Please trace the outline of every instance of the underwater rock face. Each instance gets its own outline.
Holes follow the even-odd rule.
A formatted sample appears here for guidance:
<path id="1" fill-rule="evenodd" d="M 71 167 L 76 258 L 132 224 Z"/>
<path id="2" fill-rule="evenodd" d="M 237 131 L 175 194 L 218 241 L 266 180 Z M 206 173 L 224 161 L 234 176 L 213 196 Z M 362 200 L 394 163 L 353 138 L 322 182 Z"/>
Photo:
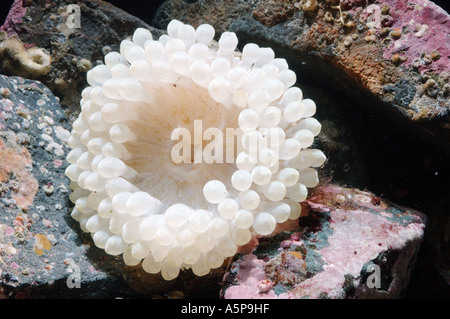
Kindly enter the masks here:
<path id="1" fill-rule="evenodd" d="M 260 238 L 249 254 L 237 255 L 225 277 L 222 294 L 225 299 L 248 298 L 312 298 L 399 298 L 404 294 L 423 238 L 426 217 L 420 213 L 385 202 L 371 193 L 331 185 L 317 188 L 312 196 L 304 204 L 310 207 L 309 214 L 300 218 L 297 227 L 281 233 L 271 238 Z"/>
<path id="2" fill-rule="evenodd" d="M 17 77 L 8 77 L 0 75 L 0 245 L 0 298 L 82 297 L 117 297 L 121 292 L 129 290 L 128 285 L 121 280 L 121 262 L 111 258 L 106 265 L 101 263 L 104 256 L 101 252 L 90 249 L 88 240 L 84 245 L 84 240 L 70 216 L 68 201 L 69 191 L 69 182 L 63 173 L 67 165 L 65 158 L 68 152 L 67 142 L 70 126 L 57 99 L 48 88 L 39 82 Z M 74 288 L 68 286 L 67 281 L 73 282 Z"/>
<path id="3" fill-rule="evenodd" d="M 418 129 L 442 150 L 449 151 L 450 141 L 449 119 L 448 115 L 450 87 L 449 79 L 450 65 L 449 55 L 450 49 L 450 17 L 444 10 L 427 0 L 400 1 L 378 0 L 370 4 L 366 1 L 256 1 L 252 2 L 236 1 L 203 1 L 191 3 L 181 0 L 169 0 L 162 5 L 153 22 L 156 27 L 163 29 L 172 18 L 195 26 L 202 23 L 214 25 L 219 31 L 229 30 L 237 33 L 244 43 L 250 41 L 268 45 L 276 49 L 276 54 L 285 57 L 298 75 L 299 81 L 334 90 L 343 90 L 348 95 L 377 112 L 382 112 L 395 119 L 399 118 Z M 410 89 L 404 90 L 404 78 L 409 80 Z"/>
<path id="4" fill-rule="evenodd" d="M 29 151 L 24 147 L 19 145 L 22 143 L 29 143 L 28 136 L 23 133 L 19 135 L 15 135 L 12 131 L 2 132 L 2 135 L 7 138 L 11 145 L 7 145 L 0 139 L 0 180 L 2 192 L 3 192 L 7 189 L 11 190 L 11 196 L 17 206 L 22 210 L 26 211 L 28 207 L 33 201 L 37 191 L 38 185 L 37 181 L 28 169 L 32 163 Z"/>

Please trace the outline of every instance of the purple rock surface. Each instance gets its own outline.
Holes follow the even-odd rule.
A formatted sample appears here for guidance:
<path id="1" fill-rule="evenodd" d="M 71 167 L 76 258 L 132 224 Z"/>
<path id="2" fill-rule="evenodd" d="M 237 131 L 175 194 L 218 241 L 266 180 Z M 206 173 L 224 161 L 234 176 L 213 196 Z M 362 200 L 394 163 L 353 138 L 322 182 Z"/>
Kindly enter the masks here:
<path id="1" fill-rule="evenodd" d="M 297 227 L 286 230 L 271 238 L 260 238 L 251 253 L 238 256 L 231 265 L 228 273 L 225 277 L 225 286 L 222 291 L 224 299 L 249 298 L 278 298 L 282 299 L 297 298 L 400 298 L 405 291 L 414 262 L 424 235 L 425 217 L 420 213 L 385 202 L 371 193 L 337 186 L 324 186 L 317 189 L 313 195 L 306 203 L 310 213 L 300 218 Z"/>
<path id="2" fill-rule="evenodd" d="M 449 61 L 450 51 L 450 19 L 448 14 L 442 9 L 431 2 L 426 0 L 398 1 L 388 0 L 386 1 L 381 1 L 377 4 L 367 7 L 366 11 L 374 16 L 374 23 L 379 31 L 383 26 L 382 16 L 381 12 L 384 7 L 389 8 L 390 19 L 392 20 L 391 29 L 401 31 L 401 36 L 384 49 L 383 57 L 390 60 L 394 54 L 399 53 L 406 57 L 405 66 L 416 66 L 421 72 L 431 70 L 438 74 L 444 72 L 450 72 L 450 65 Z"/>

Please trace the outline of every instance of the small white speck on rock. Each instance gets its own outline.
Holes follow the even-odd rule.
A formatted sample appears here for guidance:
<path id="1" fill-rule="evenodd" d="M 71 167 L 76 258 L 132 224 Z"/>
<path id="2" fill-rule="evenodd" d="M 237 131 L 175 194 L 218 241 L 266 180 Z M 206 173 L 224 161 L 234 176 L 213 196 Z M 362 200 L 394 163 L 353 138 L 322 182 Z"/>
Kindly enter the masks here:
<path id="1" fill-rule="evenodd" d="M 44 188 L 43 189 L 46 195 L 50 196 L 51 195 L 54 193 L 54 186 L 52 185 L 46 185 L 42 187 Z"/>

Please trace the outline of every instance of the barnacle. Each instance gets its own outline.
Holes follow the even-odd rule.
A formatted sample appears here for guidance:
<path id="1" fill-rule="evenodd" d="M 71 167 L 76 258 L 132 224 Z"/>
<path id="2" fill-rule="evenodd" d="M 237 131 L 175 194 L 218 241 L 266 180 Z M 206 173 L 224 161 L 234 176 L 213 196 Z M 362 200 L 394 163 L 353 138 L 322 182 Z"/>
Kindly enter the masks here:
<path id="1" fill-rule="evenodd" d="M 299 217 L 301 210 L 299 203 L 307 198 L 307 188 L 318 185 L 318 175 L 314 167 L 320 167 L 326 159 L 321 150 L 309 148 L 322 127 L 313 116 L 317 107 L 311 99 L 303 99 L 302 91 L 295 86 L 296 76 L 289 68 L 285 59 L 275 58 L 273 50 L 251 43 L 244 46 L 242 52 L 237 51 L 238 38 L 231 32 L 224 32 L 216 43 L 213 39 L 216 32 L 212 26 L 203 23 L 197 29 L 173 19 L 168 26 L 168 33 L 156 40 L 147 29 L 138 28 L 132 38 L 122 41 L 119 52 L 109 52 L 105 57 L 105 64 L 96 66 L 87 73 L 88 87 L 82 91 L 81 113 L 74 123 L 69 145 L 72 149 L 66 158 L 70 164 L 66 170 L 73 191 L 69 198 L 76 204 L 71 215 L 79 222 L 82 230 L 91 233 L 95 245 L 112 255 L 122 255 L 127 265 L 141 265 L 147 273 L 160 273 L 167 281 L 177 277 L 181 269 L 191 269 L 199 277 L 222 265 L 224 259 L 235 254 L 239 246 L 249 242 L 252 234 L 269 235 L 274 231 L 276 224 Z"/>

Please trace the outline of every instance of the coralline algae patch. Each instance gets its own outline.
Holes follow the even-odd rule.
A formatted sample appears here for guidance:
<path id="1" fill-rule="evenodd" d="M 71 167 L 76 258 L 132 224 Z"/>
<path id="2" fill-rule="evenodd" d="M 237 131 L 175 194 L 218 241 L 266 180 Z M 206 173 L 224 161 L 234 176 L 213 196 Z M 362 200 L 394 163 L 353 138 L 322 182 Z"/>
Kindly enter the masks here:
<path id="1" fill-rule="evenodd" d="M 423 0 L 402 1 L 392 0 L 377 1 L 365 8 L 364 16 L 366 17 L 366 24 L 382 33 L 387 27 L 392 37 L 392 41 L 384 48 L 383 57 L 388 60 L 404 60 L 404 66 L 413 66 L 421 71 L 432 70 L 438 73 L 450 71 L 450 33 L 448 32 L 450 25 L 449 17 L 446 12 L 429 1 Z"/>
<path id="2" fill-rule="evenodd" d="M 252 253 L 235 259 L 225 279 L 225 287 L 222 292 L 225 299 L 248 298 L 313 298 L 344 298 L 373 295 L 391 298 L 399 297 L 408 281 L 411 265 L 423 236 L 424 218 L 421 214 L 406 209 L 395 207 L 366 192 L 332 186 L 321 188 L 307 201 L 311 206 L 310 216 L 300 217 L 299 228 L 295 231 L 283 233 L 261 242 Z M 375 264 L 384 270 L 381 276 L 384 281 L 380 287 L 368 288 L 368 264 Z M 319 196 L 326 193 L 326 198 Z"/>
<path id="3" fill-rule="evenodd" d="M 38 188 L 38 183 L 28 168 L 31 164 L 31 155 L 25 147 L 19 146 L 15 143 L 19 138 L 13 132 L 9 132 L 10 137 L 9 140 L 13 141 L 15 145 L 8 147 L 0 138 L 0 194 L 8 188 L 11 190 L 11 195 L 18 207 L 25 211 L 33 201 L 33 200 Z M 2 134 L 8 133 L 7 131 Z"/>
<path id="4" fill-rule="evenodd" d="M 22 23 L 23 19 L 23 18 L 27 12 L 26 8 L 22 6 L 22 2 L 20 1 L 14 1 L 10 9 L 8 18 L 5 22 L 5 23 L 0 29 L 2 31 L 4 31 L 11 35 L 16 33 L 16 25 Z"/>
<path id="5" fill-rule="evenodd" d="M 272 237 L 258 238 L 258 242 L 254 249 L 251 253 L 237 256 L 231 265 L 230 270 L 224 278 L 227 288 L 222 292 L 226 299 L 242 298 L 246 299 L 261 298 L 278 298 L 283 299 L 290 298 L 289 293 L 296 285 L 322 271 L 324 263 L 318 253 L 319 249 L 328 246 L 327 238 L 332 234 L 329 220 L 331 215 L 327 212 L 311 212 L 302 216 L 294 229 L 290 227 Z"/>

